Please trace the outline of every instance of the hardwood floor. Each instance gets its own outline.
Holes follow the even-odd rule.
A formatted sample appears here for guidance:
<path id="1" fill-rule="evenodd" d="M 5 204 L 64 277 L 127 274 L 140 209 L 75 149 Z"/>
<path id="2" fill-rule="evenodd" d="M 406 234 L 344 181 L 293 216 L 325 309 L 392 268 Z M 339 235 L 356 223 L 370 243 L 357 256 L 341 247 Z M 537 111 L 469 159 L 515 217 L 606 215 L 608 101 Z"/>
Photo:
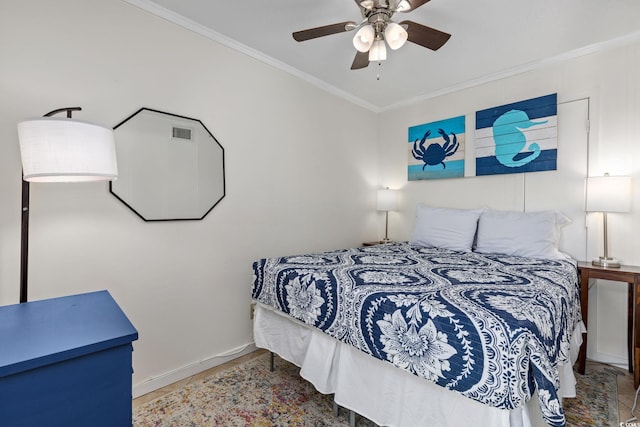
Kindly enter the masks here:
<path id="1" fill-rule="evenodd" d="M 195 381 L 259 356 L 267 352 L 266 350 L 258 350 L 251 353 L 185 379 L 160 389 L 139 397 L 133 400 L 133 407 L 134 409 L 145 403 L 181 388 L 190 382 Z M 625 375 L 618 376 L 617 384 L 618 390 L 618 405 L 619 421 L 622 423 L 632 418 L 631 411 L 635 397 L 635 390 L 633 387 L 633 375 L 627 372 Z M 636 414 L 640 414 L 640 409 L 636 408 Z"/>
<path id="2" fill-rule="evenodd" d="M 133 408 L 134 410 L 145 403 L 151 401 L 164 395 L 180 389 L 191 382 L 207 377 L 215 373 L 232 367 L 268 352 L 263 349 L 258 349 L 258 350 L 202 372 L 157 390 L 141 396 L 133 400 Z"/>
<path id="3" fill-rule="evenodd" d="M 632 418 L 631 411 L 634 401 L 636 391 L 633 386 L 633 374 L 628 372 L 623 376 L 618 376 L 617 386 L 618 388 L 618 405 L 619 421 L 622 423 Z M 634 413 L 640 415 L 640 411 L 637 407 Z"/>

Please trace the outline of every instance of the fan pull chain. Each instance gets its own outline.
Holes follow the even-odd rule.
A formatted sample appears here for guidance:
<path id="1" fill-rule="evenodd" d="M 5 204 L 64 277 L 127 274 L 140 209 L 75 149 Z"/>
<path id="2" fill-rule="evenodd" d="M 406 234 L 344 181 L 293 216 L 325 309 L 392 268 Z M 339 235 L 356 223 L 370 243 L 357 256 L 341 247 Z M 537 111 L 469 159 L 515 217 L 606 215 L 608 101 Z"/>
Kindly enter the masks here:
<path id="1" fill-rule="evenodd" d="M 380 60 L 378 63 L 378 72 L 376 78 L 377 81 L 381 80 L 380 79 L 380 72 L 382 64 Z"/>

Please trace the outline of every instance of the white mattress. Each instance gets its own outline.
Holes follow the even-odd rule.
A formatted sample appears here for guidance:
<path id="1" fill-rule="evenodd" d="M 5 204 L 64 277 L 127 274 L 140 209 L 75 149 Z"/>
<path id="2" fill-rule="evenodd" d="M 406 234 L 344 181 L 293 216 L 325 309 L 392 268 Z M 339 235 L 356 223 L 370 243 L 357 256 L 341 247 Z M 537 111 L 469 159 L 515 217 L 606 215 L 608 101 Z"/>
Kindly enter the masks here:
<path id="1" fill-rule="evenodd" d="M 408 427 L 424 426 L 455 427 L 466 425 L 480 427 L 514 427 L 547 426 L 541 416 L 536 395 L 523 407 L 510 411 L 484 405 L 455 392 L 443 388 L 366 354 L 263 304 L 257 304 L 254 319 L 254 339 L 257 347 L 267 349 L 301 368 L 300 374 L 320 392 L 326 394 L 335 394 L 334 399 L 337 404 L 354 411 L 381 426 Z M 571 367 L 577 358 L 584 328 L 583 323 L 574 331 L 571 346 L 571 365 L 564 365 L 560 367 L 561 386 L 559 396 L 564 397 L 575 397 L 575 378 Z"/>

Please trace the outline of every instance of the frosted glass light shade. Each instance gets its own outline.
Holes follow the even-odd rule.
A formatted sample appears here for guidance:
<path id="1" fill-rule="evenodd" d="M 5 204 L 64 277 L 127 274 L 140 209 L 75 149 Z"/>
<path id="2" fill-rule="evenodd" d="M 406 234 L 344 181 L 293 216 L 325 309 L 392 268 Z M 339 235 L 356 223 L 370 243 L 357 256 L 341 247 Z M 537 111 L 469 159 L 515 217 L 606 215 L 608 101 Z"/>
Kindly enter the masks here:
<path id="1" fill-rule="evenodd" d="M 631 178 L 628 176 L 602 176 L 600 177 L 591 177 L 587 178 L 587 195 L 586 212 L 630 212 Z"/>
<path id="2" fill-rule="evenodd" d="M 355 35 L 353 39 L 353 44 L 356 49 L 361 52 L 367 52 L 371 47 L 374 41 L 375 37 L 375 31 L 371 25 L 366 25 L 358 30 Z"/>
<path id="3" fill-rule="evenodd" d="M 369 55 L 368 57 L 369 61 L 382 61 L 387 59 L 386 46 L 384 40 L 380 39 L 375 41 L 371 47 L 369 51 Z"/>
<path id="4" fill-rule="evenodd" d="M 384 32 L 385 34 L 385 39 L 387 43 L 392 50 L 398 49 L 404 45 L 408 38 L 408 34 L 406 30 L 400 25 L 391 21 L 386 27 Z"/>
<path id="5" fill-rule="evenodd" d="M 73 182 L 111 180 L 116 179 L 118 174 L 113 130 L 89 123 L 66 118 L 44 117 L 17 123 L 22 163 L 24 180 L 32 182 Z"/>
<path id="6" fill-rule="evenodd" d="M 410 8 L 411 10 L 411 4 L 406 0 L 402 0 L 400 1 L 399 1 L 396 7 L 396 10 L 399 12 L 404 12 L 409 10 Z"/>
<path id="7" fill-rule="evenodd" d="M 364 0 L 359 2 L 360 6 L 361 6 L 364 8 L 369 10 L 373 8 L 374 4 L 374 1 L 372 0 Z"/>
<path id="8" fill-rule="evenodd" d="M 394 211 L 398 209 L 398 194 L 397 190 L 383 189 L 379 189 L 377 192 L 377 211 Z"/>

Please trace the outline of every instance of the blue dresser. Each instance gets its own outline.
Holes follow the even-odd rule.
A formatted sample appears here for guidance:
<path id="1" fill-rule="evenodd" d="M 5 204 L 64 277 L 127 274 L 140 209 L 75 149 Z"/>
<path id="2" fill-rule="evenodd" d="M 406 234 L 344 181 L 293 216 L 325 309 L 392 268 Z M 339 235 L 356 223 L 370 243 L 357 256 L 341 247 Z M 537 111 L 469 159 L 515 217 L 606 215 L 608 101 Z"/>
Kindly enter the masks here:
<path id="1" fill-rule="evenodd" d="M 138 338 L 137 331 L 107 291 L 83 294 L 0 307 L 0 427 L 131 427 L 132 421 L 132 342 Z"/>

